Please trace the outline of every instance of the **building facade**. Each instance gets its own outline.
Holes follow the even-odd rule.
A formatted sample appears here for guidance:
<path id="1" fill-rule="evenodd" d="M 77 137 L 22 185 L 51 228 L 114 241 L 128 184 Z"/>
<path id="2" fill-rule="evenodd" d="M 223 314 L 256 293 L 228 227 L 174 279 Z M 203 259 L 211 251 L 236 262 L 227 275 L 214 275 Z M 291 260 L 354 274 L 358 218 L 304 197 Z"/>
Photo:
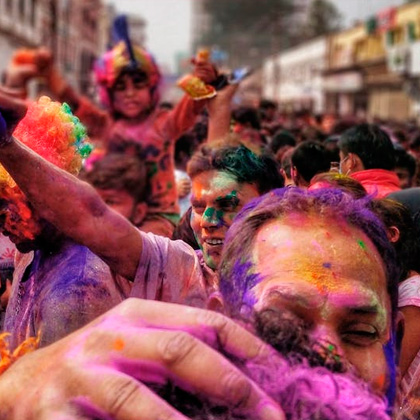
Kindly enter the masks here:
<path id="1" fill-rule="evenodd" d="M 274 56 L 264 61 L 263 66 L 263 94 L 264 98 L 273 100 L 280 104 L 283 110 L 295 111 L 306 110 L 317 113 L 322 113 L 325 109 L 323 86 L 323 72 L 325 71 L 327 60 L 327 41 L 326 37 L 321 37 L 288 50 Z"/>
<path id="2" fill-rule="evenodd" d="M 374 119 L 406 120 L 420 115 L 420 1 L 383 10 L 365 21 L 350 28 L 313 41 L 306 42 L 296 47 L 271 56 L 264 61 L 262 67 L 262 96 L 277 101 L 284 110 L 308 110 L 314 112 L 327 112 L 342 116 L 353 115 Z"/>
<path id="3" fill-rule="evenodd" d="M 418 47 L 420 35 L 420 4 L 416 3 L 385 9 L 362 24 L 350 29 L 331 36 L 329 40 L 329 54 L 328 69 L 325 74 L 324 86 L 328 111 L 335 112 L 341 115 L 352 114 L 357 114 L 371 118 L 385 119 L 404 120 L 415 116 L 419 93 L 418 77 L 420 73 L 420 65 L 415 68 L 418 55 L 415 51 Z"/>
<path id="4" fill-rule="evenodd" d="M 91 85 L 90 72 L 94 59 L 103 52 L 109 40 L 109 24 L 113 10 L 105 6 L 102 0 L 0 0 L 0 71 L 4 71 L 14 51 L 19 47 L 34 48 L 40 46 L 45 46 L 53 52 L 58 68 L 70 83 L 77 89 L 84 92 L 89 92 Z"/>

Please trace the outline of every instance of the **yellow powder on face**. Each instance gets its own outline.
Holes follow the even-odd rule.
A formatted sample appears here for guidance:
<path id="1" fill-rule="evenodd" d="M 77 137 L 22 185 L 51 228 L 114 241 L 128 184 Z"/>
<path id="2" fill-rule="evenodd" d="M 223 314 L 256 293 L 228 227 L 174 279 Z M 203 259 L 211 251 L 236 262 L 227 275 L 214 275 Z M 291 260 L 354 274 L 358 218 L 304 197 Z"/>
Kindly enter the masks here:
<path id="1" fill-rule="evenodd" d="M 259 232 L 254 257 L 265 277 L 273 279 L 300 281 L 314 285 L 321 294 L 338 292 L 342 295 L 354 291 L 358 281 L 363 282 L 368 279 L 372 286 L 376 288 L 376 283 L 383 280 L 379 270 L 383 265 L 373 247 L 363 233 L 344 223 L 338 222 L 331 224 L 319 217 L 307 217 L 298 213 L 291 216 L 265 225 Z M 353 284 L 348 281 L 344 282 L 340 279 L 351 279 L 357 281 Z"/>

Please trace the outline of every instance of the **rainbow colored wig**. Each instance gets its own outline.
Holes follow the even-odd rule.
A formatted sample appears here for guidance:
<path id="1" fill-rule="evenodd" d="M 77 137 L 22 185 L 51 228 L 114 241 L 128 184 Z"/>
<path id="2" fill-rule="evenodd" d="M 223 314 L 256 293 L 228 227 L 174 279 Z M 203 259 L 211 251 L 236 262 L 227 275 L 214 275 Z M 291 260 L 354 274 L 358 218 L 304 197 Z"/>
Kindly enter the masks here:
<path id="1" fill-rule="evenodd" d="M 80 122 L 78 118 L 73 115 L 68 105 L 51 101 L 49 97 L 44 96 L 30 105 L 25 116 L 20 122 L 13 133 L 14 137 L 50 162 L 72 174 L 77 175 L 82 165 L 82 159 L 90 154 L 92 147 L 87 141 L 87 136 L 85 128 Z M 3 166 L 0 165 L 0 198 L 4 202 L 1 212 L 5 219 L 4 227 L 8 232 L 29 239 L 33 239 L 39 231 L 39 226 L 33 218 L 31 210 L 23 193 Z"/>
<path id="2" fill-rule="evenodd" d="M 104 106 L 111 108 L 110 90 L 114 85 L 117 79 L 125 68 L 129 68 L 132 64 L 129 52 L 125 42 L 121 41 L 113 48 L 105 53 L 96 63 L 94 69 L 96 79 L 99 89 L 99 97 Z M 145 73 L 148 78 L 148 84 L 151 90 L 152 98 L 152 108 L 159 102 L 158 86 L 161 79 L 161 75 L 158 67 L 152 55 L 144 49 L 138 46 L 134 46 L 133 51 L 137 69 Z"/>

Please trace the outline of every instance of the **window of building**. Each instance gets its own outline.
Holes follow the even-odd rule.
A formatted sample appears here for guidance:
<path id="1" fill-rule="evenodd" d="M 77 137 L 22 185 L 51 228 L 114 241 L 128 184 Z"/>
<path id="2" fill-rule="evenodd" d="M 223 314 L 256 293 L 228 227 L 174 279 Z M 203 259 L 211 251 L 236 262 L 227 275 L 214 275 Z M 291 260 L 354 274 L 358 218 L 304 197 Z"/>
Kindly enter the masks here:
<path id="1" fill-rule="evenodd" d="M 24 19 L 25 13 L 25 0 L 19 0 L 18 6 L 19 16 L 22 19 Z"/>
<path id="2" fill-rule="evenodd" d="M 407 37 L 409 42 L 414 42 L 417 38 L 416 30 L 416 26 L 415 22 L 409 22 L 407 25 Z"/>
<path id="3" fill-rule="evenodd" d="M 396 28 L 388 32 L 392 32 L 393 35 L 392 36 L 393 43 L 389 45 L 398 45 L 403 43 L 404 41 L 405 43 L 404 34 L 404 29 L 402 28 Z"/>
<path id="4" fill-rule="evenodd" d="M 36 0 L 31 0 L 30 16 L 30 22 L 33 27 L 35 26 L 36 22 L 37 7 L 38 1 Z"/>
<path id="5" fill-rule="evenodd" d="M 6 12 L 10 13 L 12 12 L 13 0 L 6 0 L 6 5 L 5 3 L 6 11 Z"/>

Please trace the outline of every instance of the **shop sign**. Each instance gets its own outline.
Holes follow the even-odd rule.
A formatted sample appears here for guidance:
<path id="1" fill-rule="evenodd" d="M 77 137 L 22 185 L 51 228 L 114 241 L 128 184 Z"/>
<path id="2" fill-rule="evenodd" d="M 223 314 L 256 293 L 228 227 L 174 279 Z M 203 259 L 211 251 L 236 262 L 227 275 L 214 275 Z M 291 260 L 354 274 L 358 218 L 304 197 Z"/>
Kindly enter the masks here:
<path id="1" fill-rule="evenodd" d="M 363 79 L 361 73 L 354 71 L 333 75 L 325 76 L 323 82 L 323 87 L 324 91 L 331 92 L 355 92 L 361 90 L 363 86 Z"/>
<path id="2" fill-rule="evenodd" d="M 376 25 L 376 31 L 382 33 L 394 28 L 396 23 L 397 11 L 396 7 L 392 7 L 382 11 L 377 14 Z"/>

